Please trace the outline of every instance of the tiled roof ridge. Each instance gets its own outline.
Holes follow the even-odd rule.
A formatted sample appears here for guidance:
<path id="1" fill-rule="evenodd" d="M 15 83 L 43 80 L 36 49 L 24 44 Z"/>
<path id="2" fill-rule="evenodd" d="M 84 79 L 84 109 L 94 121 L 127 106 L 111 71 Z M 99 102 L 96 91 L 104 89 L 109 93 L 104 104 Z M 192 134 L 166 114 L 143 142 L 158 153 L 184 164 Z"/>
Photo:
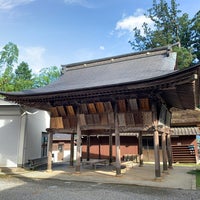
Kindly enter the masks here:
<path id="1" fill-rule="evenodd" d="M 135 52 L 116 56 L 109 57 L 98 59 L 74 63 L 67 65 L 62 65 L 63 74 L 65 71 L 81 69 L 82 68 L 94 67 L 100 65 L 112 63 L 121 62 L 125 60 L 131 60 L 153 56 L 164 54 L 166 54 L 167 57 L 171 51 L 171 45 L 167 45 L 169 46 L 160 47 L 152 49 L 139 52 Z"/>

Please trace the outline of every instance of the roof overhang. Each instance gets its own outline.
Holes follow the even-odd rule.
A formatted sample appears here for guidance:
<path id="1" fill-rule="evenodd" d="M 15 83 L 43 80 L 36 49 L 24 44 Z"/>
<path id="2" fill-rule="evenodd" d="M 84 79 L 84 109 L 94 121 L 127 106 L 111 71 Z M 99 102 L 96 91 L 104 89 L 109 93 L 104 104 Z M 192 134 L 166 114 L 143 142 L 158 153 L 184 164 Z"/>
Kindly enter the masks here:
<path id="1" fill-rule="evenodd" d="M 175 58 L 173 53 L 170 53 L 169 48 L 165 47 L 143 52 L 130 54 L 111 58 L 103 59 L 70 65 L 67 68 L 63 75 L 55 82 L 45 87 L 19 92 L 5 93 L 7 92 L 0 92 L 0 93 L 6 97 L 6 100 L 29 106 L 47 110 L 52 106 L 67 105 L 74 105 L 82 103 L 87 103 L 101 101 L 112 101 L 113 99 L 136 98 L 145 97 L 158 96 L 164 100 L 168 107 L 175 107 L 183 109 L 195 109 L 199 104 L 199 71 L 200 65 L 196 65 L 180 71 L 174 71 L 175 65 Z"/>

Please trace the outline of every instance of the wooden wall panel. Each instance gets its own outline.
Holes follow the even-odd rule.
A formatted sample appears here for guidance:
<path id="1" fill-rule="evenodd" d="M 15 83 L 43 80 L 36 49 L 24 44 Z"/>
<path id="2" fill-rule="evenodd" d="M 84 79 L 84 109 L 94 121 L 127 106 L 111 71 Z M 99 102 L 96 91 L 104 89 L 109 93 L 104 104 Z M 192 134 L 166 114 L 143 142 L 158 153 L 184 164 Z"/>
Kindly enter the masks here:
<path id="1" fill-rule="evenodd" d="M 65 117 L 67 116 L 65 110 L 63 106 L 58 106 L 57 109 L 60 116 Z"/>
<path id="2" fill-rule="evenodd" d="M 151 111 L 149 112 L 142 112 L 143 124 L 144 126 L 148 125 L 146 126 L 151 126 L 152 124 L 152 120 L 153 120 L 152 116 L 152 112 Z"/>
<path id="3" fill-rule="evenodd" d="M 72 128 L 70 126 L 70 122 L 68 117 L 65 117 L 64 116 L 63 121 L 64 128 L 68 129 L 66 128 Z"/>
<path id="4" fill-rule="evenodd" d="M 102 102 L 98 102 L 97 101 L 96 106 L 98 113 L 104 113 L 105 111 L 104 104 Z"/>
<path id="5" fill-rule="evenodd" d="M 139 99 L 140 110 L 145 111 L 150 111 L 150 107 L 149 100 L 148 98 L 142 98 L 144 99 Z"/>
<path id="6" fill-rule="evenodd" d="M 59 117 L 59 114 L 56 107 L 51 107 L 50 110 L 52 118 L 53 117 Z"/>
<path id="7" fill-rule="evenodd" d="M 73 116 L 75 116 L 75 112 L 73 106 L 66 106 L 66 108 L 68 115 Z"/>
<path id="8" fill-rule="evenodd" d="M 85 117 L 87 125 L 91 125 L 94 124 L 93 117 L 91 114 L 86 114 Z"/>
<path id="9" fill-rule="evenodd" d="M 142 114 L 141 112 L 134 112 L 134 117 L 135 125 L 138 126 L 142 126 L 143 123 Z"/>
<path id="10" fill-rule="evenodd" d="M 123 98 L 123 100 L 118 100 L 118 108 L 119 110 L 117 111 L 124 113 L 126 112 L 126 102 Z"/>
<path id="11" fill-rule="evenodd" d="M 125 113 L 118 113 L 118 118 L 119 126 L 126 126 L 126 124 Z"/>
<path id="12" fill-rule="evenodd" d="M 82 104 L 80 105 L 81 113 L 86 114 L 90 113 L 88 111 L 87 104 Z"/>
<path id="13" fill-rule="evenodd" d="M 110 113 L 108 113 L 108 122 L 110 125 L 114 125 L 114 113 L 112 112 Z"/>
<path id="14" fill-rule="evenodd" d="M 80 125 L 82 126 L 86 125 L 86 123 L 85 114 L 81 114 L 79 115 L 80 121 Z"/>
<path id="15" fill-rule="evenodd" d="M 76 116 L 70 116 L 69 119 L 71 129 L 72 128 L 76 128 L 77 124 L 77 120 Z"/>
<path id="16" fill-rule="evenodd" d="M 108 117 L 106 113 L 102 113 L 104 114 L 100 114 L 100 117 L 101 125 L 107 125 L 108 123 Z"/>
<path id="17" fill-rule="evenodd" d="M 138 109 L 137 99 L 128 99 L 129 106 L 131 111 L 139 110 Z"/>
<path id="18" fill-rule="evenodd" d="M 125 114 L 126 120 L 127 127 L 128 126 L 135 126 L 134 114 L 132 113 L 127 113 Z"/>
<path id="19" fill-rule="evenodd" d="M 113 112 L 113 110 L 111 102 L 104 102 L 105 111 L 108 113 Z"/>
<path id="20" fill-rule="evenodd" d="M 88 106 L 89 113 L 92 114 L 96 114 L 97 113 L 96 108 L 94 103 L 90 103 L 86 106 Z"/>
<path id="21" fill-rule="evenodd" d="M 93 120 L 95 124 L 100 124 L 100 118 L 99 114 L 93 114 Z"/>
<path id="22" fill-rule="evenodd" d="M 62 117 L 51 117 L 50 122 L 50 128 L 56 128 L 60 129 L 64 128 Z"/>

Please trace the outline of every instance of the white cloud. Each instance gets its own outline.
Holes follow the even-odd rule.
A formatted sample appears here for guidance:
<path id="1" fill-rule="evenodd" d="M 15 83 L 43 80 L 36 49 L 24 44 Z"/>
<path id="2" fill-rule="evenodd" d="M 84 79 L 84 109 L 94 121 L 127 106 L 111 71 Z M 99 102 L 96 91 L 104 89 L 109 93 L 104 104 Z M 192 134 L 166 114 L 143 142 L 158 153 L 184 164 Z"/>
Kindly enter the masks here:
<path id="1" fill-rule="evenodd" d="M 15 7 L 26 4 L 30 3 L 36 0 L 0 0 L 0 10 L 9 10 L 14 8 Z"/>
<path id="2" fill-rule="evenodd" d="M 19 53 L 20 51 L 19 59 L 19 63 L 23 62 L 21 61 L 27 62 L 29 66 L 32 70 L 34 73 L 38 73 L 42 68 L 47 67 L 45 63 L 44 54 L 45 56 L 46 49 L 43 47 L 39 47 L 39 46 L 37 47 L 19 47 Z"/>
<path id="3" fill-rule="evenodd" d="M 85 7 L 90 8 L 93 6 L 86 0 L 64 0 L 65 3 L 71 5 L 76 4 L 74 5 L 79 5 Z"/>
<path id="4" fill-rule="evenodd" d="M 99 49 L 101 50 L 105 50 L 105 47 L 104 46 L 100 46 Z"/>
<path id="5" fill-rule="evenodd" d="M 116 25 L 115 30 L 118 31 L 118 35 L 120 36 L 123 35 L 128 32 L 132 32 L 135 27 L 136 27 L 142 31 L 142 26 L 145 21 L 150 27 L 153 27 L 153 23 L 150 18 L 147 18 L 144 14 L 144 10 L 140 9 L 137 9 L 135 13 L 133 15 L 129 16 L 123 16 L 123 18 L 116 23 Z"/>

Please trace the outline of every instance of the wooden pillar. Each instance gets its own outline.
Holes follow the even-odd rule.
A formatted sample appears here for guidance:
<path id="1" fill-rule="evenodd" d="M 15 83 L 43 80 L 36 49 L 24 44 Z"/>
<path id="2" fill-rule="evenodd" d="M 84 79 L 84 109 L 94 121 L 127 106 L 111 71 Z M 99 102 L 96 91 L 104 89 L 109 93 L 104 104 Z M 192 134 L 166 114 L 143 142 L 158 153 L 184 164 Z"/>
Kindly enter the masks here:
<path id="1" fill-rule="evenodd" d="M 52 152 L 53 138 L 53 133 L 52 132 L 48 132 L 48 154 L 47 167 L 47 171 L 50 172 L 52 171 Z"/>
<path id="2" fill-rule="evenodd" d="M 165 130 L 162 134 L 162 151 L 163 165 L 163 171 L 166 172 L 168 168 L 167 165 L 167 157 L 166 142 L 166 133 Z"/>
<path id="3" fill-rule="evenodd" d="M 139 152 L 139 166 L 142 167 L 143 165 L 143 151 L 142 138 L 142 132 L 139 132 L 138 142 L 139 144 L 139 149 L 138 154 Z"/>
<path id="4" fill-rule="evenodd" d="M 112 132 L 110 132 L 109 137 L 109 162 L 110 166 L 112 162 L 112 144 L 113 146 L 112 137 Z"/>
<path id="5" fill-rule="evenodd" d="M 74 164 L 74 134 L 71 134 L 71 138 L 70 151 L 70 166 L 73 166 Z"/>
<path id="6" fill-rule="evenodd" d="M 121 160 L 120 145 L 120 140 L 119 125 L 118 121 L 117 108 L 117 103 L 115 103 L 115 107 L 114 111 L 115 110 L 114 114 L 115 118 L 114 117 L 115 127 L 115 139 L 116 155 L 116 175 L 121 175 Z"/>
<path id="7" fill-rule="evenodd" d="M 77 112 L 77 145 L 76 160 L 76 164 L 75 171 L 78 173 L 80 173 L 80 169 L 81 153 L 81 134 L 80 123 L 80 119 L 78 109 Z"/>
<path id="8" fill-rule="evenodd" d="M 90 159 L 90 135 L 87 135 L 87 161 L 91 160 Z"/>
<path id="9" fill-rule="evenodd" d="M 101 141 L 99 136 L 97 136 L 98 142 L 98 159 L 101 159 Z"/>
<path id="10" fill-rule="evenodd" d="M 157 125 L 158 127 L 157 111 L 156 103 L 155 102 L 152 104 L 153 118 L 154 134 L 153 133 L 154 141 L 154 149 L 155 165 L 155 177 L 157 178 L 161 177 L 160 166 L 160 162 L 159 147 L 159 136 L 158 129 Z"/>
<path id="11" fill-rule="evenodd" d="M 172 155 L 171 140 L 171 135 L 169 134 L 167 134 L 167 149 L 168 163 L 168 168 L 173 168 L 172 163 Z"/>

